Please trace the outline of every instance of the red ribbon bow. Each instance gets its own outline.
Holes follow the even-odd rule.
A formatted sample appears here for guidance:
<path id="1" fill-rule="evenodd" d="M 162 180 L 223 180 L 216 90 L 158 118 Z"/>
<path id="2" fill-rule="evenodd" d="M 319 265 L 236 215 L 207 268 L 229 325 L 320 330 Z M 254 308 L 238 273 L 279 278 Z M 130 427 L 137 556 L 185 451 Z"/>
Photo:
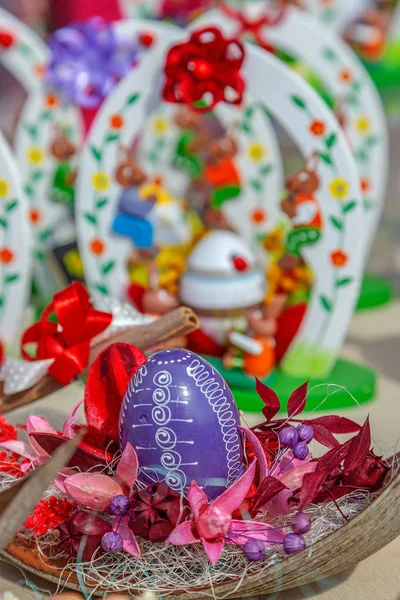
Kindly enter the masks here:
<path id="1" fill-rule="evenodd" d="M 167 56 L 165 67 L 166 80 L 163 92 L 163 97 L 167 102 L 176 103 L 183 103 L 191 106 L 194 111 L 201 112 L 210 111 L 221 101 L 237 105 L 242 102 L 245 84 L 240 72 L 245 56 L 244 47 L 238 39 L 226 39 L 217 27 L 208 27 L 192 33 L 188 42 L 179 44 L 170 49 Z"/>
<path id="2" fill-rule="evenodd" d="M 235 35 L 238 39 L 243 39 L 244 36 L 251 36 L 254 41 L 262 48 L 274 54 L 275 50 L 265 37 L 264 28 L 278 25 L 286 13 L 287 5 L 282 2 L 279 6 L 278 10 L 275 15 L 269 11 L 260 16 L 253 19 L 249 17 L 242 11 L 235 9 L 229 5 L 223 4 L 220 7 L 226 16 L 236 21 L 238 25 L 238 29 Z"/>
<path id="3" fill-rule="evenodd" d="M 52 302 L 45 308 L 39 321 L 24 331 L 21 340 L 21 353 L 24 359 L 30 361 L 54 358 L 55 359 L 48 371 L 57 381 L 64 385 L 70 383 L 73 378 L 88 365 L 91 340 L 102 332 L 111 324 L 112 315 L 95 309 L 91 306 L 88 293 L 81 283 L 75 282 L 63 290 L 55 294 Z M 33 357 L 26 352 L 25 346 L 32 343 L 36 343 L 36 356 Z M 48 321 L 53 311 L 56 315 L 58 323 Z"/>

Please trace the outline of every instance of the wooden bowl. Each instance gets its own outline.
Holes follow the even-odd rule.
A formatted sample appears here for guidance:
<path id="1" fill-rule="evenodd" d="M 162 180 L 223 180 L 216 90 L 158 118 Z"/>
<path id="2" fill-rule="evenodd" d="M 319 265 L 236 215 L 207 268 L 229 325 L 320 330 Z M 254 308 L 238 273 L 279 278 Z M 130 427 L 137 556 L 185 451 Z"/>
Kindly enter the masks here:
<path id="1" fill-rule="evenodd" d="M 274 593 L 307 584 L 339 573 L 356 565 L 388 544 L 400 535 L 400 475 L 398 475 L 364 511 L 330 535 L 301 552 L 265 569 L 262 573 L 256 573 L 247 577 L 238 590 L 236 582 L 231 580 L 227 583 L 214 586 L 215 595 L 229 598 L 243 598 Z M 67 561 L 47 561 L 32 547 L 18 540 L 12 543 L 4 554 L 14 563 L 48 580 L 58 583 L 62 569 L 67 566 Z M 61 574 L 67 588 L 80 591 L 77 577 L 67 569 Z M 195 595 L 184 592 L 174 594 L 183 600 L 194 600 Z M 198 597 L 203 596 L 202 591 L 210 596 L 211 588 L 198 590 Z"/>

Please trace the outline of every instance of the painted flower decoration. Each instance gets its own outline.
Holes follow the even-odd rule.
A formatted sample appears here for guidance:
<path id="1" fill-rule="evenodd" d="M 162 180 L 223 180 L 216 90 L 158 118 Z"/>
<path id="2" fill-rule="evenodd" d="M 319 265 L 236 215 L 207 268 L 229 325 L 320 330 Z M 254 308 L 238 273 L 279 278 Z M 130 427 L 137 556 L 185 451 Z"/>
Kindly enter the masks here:
<path id="1" fill-rule="evenodd" d="M 137 61 L 137 48 L 135 43 L 116 34 L 114 27 L 99 17 L 95 17 L 87 21 L 59 29 L 53 35 L 50 41 L 51 58 L 46 74 L 47 83 L 58 91 L 65 101 L 71 102 L 83 108 L 97 108 L 114 87 L 133 67 Z"/>
<path id="2" fill-rule="evenodd" d="M 310 132 L 315 136 L 321 136 L 325 134 L 326 130 L 326 126 L 324 122 L 319 120 L 313 120 L 309 127 Z"/>
<path id="3" fill-rule="evenodd" d="M 256 469 L 256 459 L 240 478 L 216 499 L 209 504 L 207 496 L 194 480 L 191 485 L 188 494 L 189 503 L 193 513 L 193 519 L 184 522 L 176 527 L 167 540 L 172 545 L 185 545 L 197 543 L 202 543 L 204 549 L 213 565 L 217 564 L 226 542 L 231 542 L 244 546 L 249 539 L 258 539 L 267 544 L 283 543 L 285 533 L 262 522 L 247 521 L 233 519 L 232 515 L 242 503 L 252 485 Z"/>
<path id="4" fill-rule="evenodd" d="M 160 137 L 165 136 L 170 128 L 171 124 L 169 120 L 169 119 L 166 118 L 161 116 L 159 116 L 152 119 L 152 129 L 155 135 L 160 136 Z"/>
<path id="5" fill-rule="evenodd" d="M 38 166 L 42 164 L 44 160 L 45 156 L 44 152 L 40 147 L 36 146 L 32 146 L 27 149 L 26 156 L 28 162 L 33 165 Z"/>
<path id="6" fill-rule="evenodd" d="M 348 255 L 342 250 L 337 250 L 331 253 L 331 261 L 333 265 L 334 266 L 338 268 L 344 267 L 347 264 L 348 260 Z"/>
<path id="7" fill-rule="evenodd" d="M 330 192 L 333 197 L 337 199 L 342 200 L 348 195 L 349 189 L 349 185 L 347 181 L 343 178 L 337 177 L 330 182 L 329 188 Z"/>
<path id="8" fill-rule="evenodd" d="M 110 179 L 109 176 L 104 172 L 100 171 L 93 174 L 92 179 L 92 183 L 93 187 L 95 190 L 100 192 L 105 191 L 109 188 L 110 183 Z"/>
<path id="9" fill-rule="evenodd" d="M 230 38 L 225 38 L 221 31 L 215 27 L 209 27 L 192 32 L 188 42 L 181 43 L 171 48 L 168 53 L 164 70 L 166 79 L 163 92 L 164 101 L 189 105 L 198 112 L 204 112 L 212 110 L 217 104 L 223 101 L 227 103 L 237 105 L 241 104 L 245 87 L 245 82 L 240 72 L 245 56 L 244 48 L 240 41 Z"/>
<path id="10" fill-rule="evenodd" d="M 364 135 L 369 133 L 371 131 L 372 125 L 371 119 L 366 115 L 360 115 L 354 119 L 354 128 L 360 135 Z"/>
<path id="11" fill-rule="evenodd" d="M 3 178 L 0 178 L 0 198 L 3 198 L 8 196 L 9 192 L 9 184 L 7 180 Z"/>
<path id="12" fill-rule="evenodd" d="M 247 152 L 249 159 L 253 162 L 258 163 L 262 161 L 265 157 L 267 153 L 266 147 L 261 143 L 259 142 L 252 142 L 248 147 Z"/>
<path id="13" fill-rule="evenodd" d="M 8 50 L 9 49 L 13 46 L 14 46 L 16 42 L 16 38 L 14 34 L 11 30 L 5 29 L 0 29 L 0 48 Z"/>

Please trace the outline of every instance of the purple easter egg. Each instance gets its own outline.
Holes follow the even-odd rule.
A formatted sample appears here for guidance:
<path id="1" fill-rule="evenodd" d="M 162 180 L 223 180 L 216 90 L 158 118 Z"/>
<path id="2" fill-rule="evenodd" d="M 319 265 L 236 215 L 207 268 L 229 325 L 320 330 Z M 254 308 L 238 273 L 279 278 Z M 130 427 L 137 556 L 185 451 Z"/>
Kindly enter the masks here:
<path id="1" fill-rule="evenodd" d="M 138 456 L 140 469 L 139 480 L 145 483 L 164 481 L 170 488 L 185 493 L 194 479 L 212 500 L 219 495 L 241 475 L 243 462 L 243 446 L 242 435 L 238 429 L 239 415 L 232 393 L 219 373 L 205 359 L 183 348 L 159 351 L 144 363 L 131 380 L 124 398 L 120 419 L 120 442 L 122 451 L 128 442 L 134 447 Z"/>

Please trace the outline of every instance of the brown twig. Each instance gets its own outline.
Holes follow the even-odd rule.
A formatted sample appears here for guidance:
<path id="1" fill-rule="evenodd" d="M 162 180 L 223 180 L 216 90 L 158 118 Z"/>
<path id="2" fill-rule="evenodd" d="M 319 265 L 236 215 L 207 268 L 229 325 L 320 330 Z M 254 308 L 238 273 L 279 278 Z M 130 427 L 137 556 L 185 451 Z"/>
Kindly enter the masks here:
<path id="1" fill-rule="evenodd" d="M 198 318 L 190 308 L 181 307 L 167 314 L 146 325 L 139 325 L 118 333 L 109 338 L 94 345 L 91 351 L 88 367 L 80 373 L 76 380 L 80 380 L 86 376 L 89 368 L 104 349 L 111 344 L 117 342 L 132 344 L 143 350 L 148 350 L 155 346 L 159 346 L 174 338 L 186 335 L 198 328 Z M 12 395 L 2 395 L 0 402 L 0 413 L 5 413 L 38 400 L 53 393 L 63 387 L 59 382 L 49 375 L 45 375 L 38 383 L 28 390 Z"/>

